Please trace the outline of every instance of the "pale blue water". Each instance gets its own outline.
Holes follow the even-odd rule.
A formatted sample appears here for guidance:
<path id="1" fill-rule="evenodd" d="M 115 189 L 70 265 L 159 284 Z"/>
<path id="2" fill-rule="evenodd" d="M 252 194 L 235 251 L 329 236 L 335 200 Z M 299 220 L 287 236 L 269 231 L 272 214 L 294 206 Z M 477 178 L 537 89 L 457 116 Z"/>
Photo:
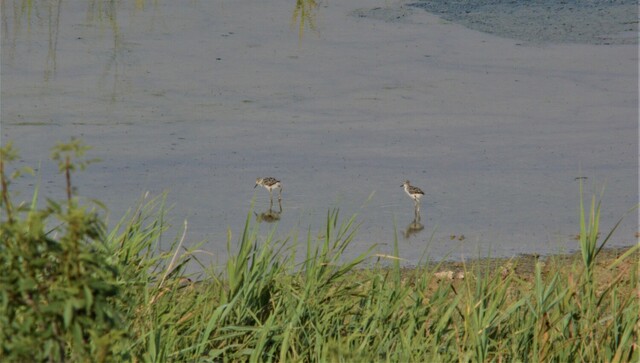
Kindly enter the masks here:
<path id="1" fill-rule="evenodd" d="M 403 264 L 417 264 L 427 246 L 430 258 L 466 258 L 480 255 L 509 256 L 521 253 L 555 253 L 577 248 L 572 236 L 577 232 L 578 177 L 586 176 L 585 189 L 589 195 L 604 186 L 602 227 L 605 231 L 638 202 L 637 48 L 630 46 L 527 46 L 465 30 L 432 17 L 390 22 L 351 16 L 352 11 L 381 5 L 374 1 L 359 0 L 351 4 L 324 4 L 318 11 L 316 32 L 308 30 L 302 39 L 290 22 L 295 2 L 153 2 L 139 9 L 128 3 L 105 3 L 101 11 L 82 1 L 55 3 L 35 1 L 31 17 L 16 14 L 12 4 L 3 3 L 1 110 L 2 141 L 15 140 L 25 164 L 38 167 L 43 196 L 62 199 L 65 193 L 55 165 L 46 161 L 54 143 L 76 135 L 95 147 L 89 156 L 103 159 L 73 178 L 81 195 L 98 198 L 109 206 L 114 221 L 146 191 L 155 196 L 167 190 L 173 224 L 165 242 L 180 236 L 183 219 L 188 219 L 187 246 L 204 240 L 202 259 L 219 263 L 225 261 L 227 232 L 237 241 L 252 203 L 257 214 L 268 211 L 268 192 L 253 188 L 256 176 L 273 176 L 283 180 L 283 211 L 277 224 L 261 223 L 261 236 L 277 225 L 277 237 L 297 236 L 304 246 L 309 229 L 314 237 L 322 233 L 328 208 L 340 208 L 343 217 L 357 213 L 362 226 L 349 252 L 350 257 L 377 243 L 376 253 L 391 253 L 396 227 Z M 422 207 L 422 229 L 412 234 L 413 205 L 400 186 L 406 178 L 426 192 Z M 637 211 L 627 215 L 611 246 L 636 244 Z M 38 178 L 24 178 L 13 186 L 25 200 Z"/>

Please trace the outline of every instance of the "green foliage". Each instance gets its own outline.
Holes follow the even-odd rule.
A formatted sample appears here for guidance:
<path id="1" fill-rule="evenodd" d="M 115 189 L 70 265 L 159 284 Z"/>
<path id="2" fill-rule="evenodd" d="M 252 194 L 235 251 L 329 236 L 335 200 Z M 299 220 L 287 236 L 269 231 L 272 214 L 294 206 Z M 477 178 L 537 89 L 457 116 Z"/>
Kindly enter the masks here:
<path id="1" fill-rule="evenodd" d="M 12 207 L 5 166 L 16 159 L 17 154 L 9 144 L 0 150 L 1 159 L 0 178 L 2 183 L 3 207 L 6 217 L 0 225 L 0 269 L 0 339 L 1 343 L 0 358 L 4 361 L 62 361 L 66 359 L 79 360 L 109 361 L 127 358 L 129 353 L 119 348 L 129 338 L 121 314 L 115 307 L 114 302 L 118 300 L 121 291 L 117 279 L 120 267 L 111 261 L 104 244 L 104 226 L 95 210 L 73 204 L 66 208 L 53 201 L 48 201 L 47 206 L 41 209 L 37 209 L 37 188 L 31 204 L 15 211 Z M 73 157 L 64 155 L 64 166 L 73 166 Z M 73 144 L 59 144 L 60 149 L 78 146 Z M 70 169 L 61 169 L 66 173 Z"/>
<path id="2" fill-rule="evenodd" d="M 8 177 L 5 172 L 8 163 L 15 161 L 18 157 L 18 151 L 13 148 L 13 144 L 10 140 L 5 147 L 0 147 L 0 184 L 2 197 L 0 200 L 0 208 L 6 212 L 7 218 L 7 223 L 13 223 L 13 208 L 9 192 L 9 187 L 12 180 L 18 178 L 25 173 L 33 174 L 33 170 L 28 167 L 24 167 L 17 169 Z"/>
<path id="3" fill-rule="evenodd" d="M 83 160 L 84 155 L 91 147 L 83 144 L 82 140 L 72 138 L 68 143 L 58 143 L 52 148 L 51 157 L 52 160 L 58 162 L 58 168 L 60 173 L 64 173 L 66 178 L 66 182 L 67 200 L 69 204 L 69 208 L 72 209 L 72 194 L 73 190 L 71 180 L 71 173 L 78 170 L 83 170 L 91 163 L 98 161 L 98 159 Z"/>

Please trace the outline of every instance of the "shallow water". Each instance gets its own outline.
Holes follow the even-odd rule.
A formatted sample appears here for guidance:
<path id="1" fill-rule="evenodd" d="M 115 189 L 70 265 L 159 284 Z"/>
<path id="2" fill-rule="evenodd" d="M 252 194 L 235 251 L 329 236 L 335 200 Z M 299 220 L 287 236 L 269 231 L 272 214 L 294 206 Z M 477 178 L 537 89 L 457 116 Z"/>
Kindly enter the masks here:
<path id="1" fill-rule="evenodd" d="M 146 190 L 155 195 L 167 190 L 174 226 L 169 236 L 179 235 L 183 219 L 188 219 L 187 246 L 205 239 L 203 260 L 224 262 L 228 229 L 238 239 L 252 203 L 257 214 L 269 211 L 268 192 L 253 188 L 256 176 L 273 176 L 283 180 L 283 210 L 276 228 L 282 238 L 297 230 L 303 243 L 309 230 L 321 235 L 328 208 L 339 208 L 345 218 L 356 212 L 362 224 L 349 254 L 354 255 L 377 243 L 376 252 L 392 252 L 395 224 L 405 265 L 417 263 L 426 247 L 430 257 L 458 259 L 480 255 L 509 256 L 521 253 L 552 253 L 576 249 L 579 180 L 583 180 L 588 195 L 604 187 L 602 226 L 604 232 L 638 202 L 638 132 L 637 45 L 527 44 L 470 30 L 427 13 L 369 0 L 322 3 L 315 17 L 316 31 L 306 28 L 303 38 L 291 22 L 295 1 L 255 2 L 239 0 L 180 3 L 165 1 L 125 3 L 91 7 L 84 1 L 35 3 L 31 16 L 13 11 L 22 2 L 2 3 L 2 140 L 15 140 L 25 163 L 39 168 L 43 195 L 63 199 L 64 189 L 54 164 L 46 162 L 51 146 L 74 135 L 95 146 L 90 155 L 103 159 L 74 178 L 79 194 L 102 200 L 111 208 L 111 220 L 120 217 Z M 400 187 L 405 178 L 425 191 L 421 216 L 422 229 L 415 230 L 413 204 Z M 627 215 L 611 245 L 636 244 L 637 211 Z M 37 178 L 25 178 L 14 185 L 26 200 Z M 276 224 L 261 223 L 262 236 Z"/>

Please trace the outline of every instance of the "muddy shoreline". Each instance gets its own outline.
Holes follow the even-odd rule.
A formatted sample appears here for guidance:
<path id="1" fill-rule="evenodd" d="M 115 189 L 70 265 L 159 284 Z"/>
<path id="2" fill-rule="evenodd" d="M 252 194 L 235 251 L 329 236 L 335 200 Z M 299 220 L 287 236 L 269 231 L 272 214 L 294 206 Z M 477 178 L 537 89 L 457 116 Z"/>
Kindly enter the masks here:
<path id="1" fill-rule="evenodd" d="M 562 266 L 569 267 L 575 264 L 580 265 L 582 256 L 579 250 L 575 252 L 545 255 L 533 254 L 524 254 L 509 258 L 500 257 L 495 259 L 490 257 L 484 258 L 472 259 L 465 261 L 431 261 L 426 264 L 427 270 L 434 271 L 438 280 L 461 280 L 470 271 L 494 272 L 499 271 L 504 274 L 512 272 L 527 280 L 534 276 L 536 263 L 541 261 L 543 271 L 548 272 L 556 266 Z M 615 247 L 602 249 L 596 258 L 596 265 L 600 267 L 610 266 L 615 260 L 634 247 Z M 636 250 L 629 256 L 623 259 L 619 268 L 630 270 L 632 265 L 636 263 L 640 257 L 640 252 Z M 402 268 L 403 274 L 411 274 L 420 266 L 407 266 Z"/>

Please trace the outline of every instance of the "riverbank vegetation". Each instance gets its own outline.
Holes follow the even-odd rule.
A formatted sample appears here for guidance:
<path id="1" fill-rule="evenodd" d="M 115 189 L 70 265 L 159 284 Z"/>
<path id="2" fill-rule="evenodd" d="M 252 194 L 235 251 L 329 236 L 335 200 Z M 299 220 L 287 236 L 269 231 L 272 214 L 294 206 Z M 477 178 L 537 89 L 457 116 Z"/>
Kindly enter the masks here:
<path id="1" fill-rule="evenodd" d="M 269 235 L 261 238 L 249 213 L 239 241 L 228 241 L 230 254 L 223 272 L 204 266 L 205 278 L 195 282 L 185 275 L 184 266 L 194 255 L 182 247 L 184 236 L 177 239 L 169 251 L 161 251 L 160 242 L 166 229 L 163 198 L 147 199 L 109 230 L 99 212 L 104 207 L 74 194 L 72 174 L 92 161 L 84 157 L 87 147 L 77 140 L 55 146 L 52 154 L 66 183 L 67 199 L 60 201 L 48 200 L 41 208 L 37 186 L 29 203 L 14 203 L 10 189 L 11 180 L 30 169 L 15 169 L 17 153 L 10 143 L 0 150 L 1 209 L 0 244 L 0 360 L 4 362 L 41 361 L 227 362 L 244 361 L 258 362 L 497 361 L 584 361 L 634 362 L 640 360 L 638 246 L 612 252 L 603 249 L 612 234 L 599 231 L 600 204 L 594 197 L 589 206 L 580 205 L 579 255 L 531 259 L 526 269 L 517 258 L 490 264 L 468 263 L 449 273 L 443 264 L 424 264 L 407 270 L 392 256 L 382 257 L 385 263 L 373 262 L 371 252 L 347 260 L 343 254 L 357 234 L 356 218 L 341 219 L 337 211 L 328 211 L 322 238 L 309 233 L 302 249 Z"/>

